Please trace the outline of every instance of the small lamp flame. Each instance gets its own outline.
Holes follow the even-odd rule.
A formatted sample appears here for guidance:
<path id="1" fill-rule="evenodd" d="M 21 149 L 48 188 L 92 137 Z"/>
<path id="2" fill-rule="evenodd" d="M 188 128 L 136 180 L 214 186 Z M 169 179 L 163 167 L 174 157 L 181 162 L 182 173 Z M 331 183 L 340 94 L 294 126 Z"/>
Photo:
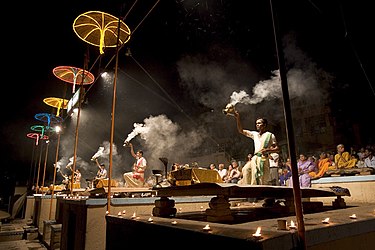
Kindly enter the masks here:
<path id="1" fill-rule="evenodd" d="M 203 229 L 205 231 L 210 231 L 211 229 L 208 223 Z"/>
<path id="2" fill-rule="evenodd" d="M 297 227 L 292 219 L 289 226 L 289 229 L 296 229 Z"/>
<path id="3" fill-rule="evenodd" d="M 353 214 L 349 217 L 352 219 L 357 219 L 357 218 L 356 214 Z"/>
<path id="4" fill-rule="evenodd" d="M 329 224 L 330 223 L 329 220 L 331 218 L 327 218 L 323 220 L 322 223 L 325 224 Z"/>
<path id="5" fill-rule="evenodd" d="M 262 237 L 261 236 L 261 227 L 258 227 L 256 231 L 253 235 L 253 237 L 258 238 Z"/>

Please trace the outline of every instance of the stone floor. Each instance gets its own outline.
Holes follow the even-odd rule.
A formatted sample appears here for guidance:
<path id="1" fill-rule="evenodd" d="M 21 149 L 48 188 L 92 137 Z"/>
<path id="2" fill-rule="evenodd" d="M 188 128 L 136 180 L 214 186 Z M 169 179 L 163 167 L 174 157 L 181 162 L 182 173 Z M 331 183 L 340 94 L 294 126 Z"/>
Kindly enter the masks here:
<path id="1" fill-rule="evenodd" d="M 0 230 L 0 249 L 13 250 L 42 250 L 47 249 L 38 238 L 38 233 L 36 229 L 28 225 L 28 221 L 21 219 L 17 219 L 13 220 L 2 222 Z"/>

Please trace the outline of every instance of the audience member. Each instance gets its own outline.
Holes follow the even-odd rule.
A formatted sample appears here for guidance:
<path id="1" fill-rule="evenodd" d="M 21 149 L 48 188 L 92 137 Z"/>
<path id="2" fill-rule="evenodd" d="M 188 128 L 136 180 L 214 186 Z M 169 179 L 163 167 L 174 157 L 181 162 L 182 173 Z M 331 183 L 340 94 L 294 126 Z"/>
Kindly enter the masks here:
<path id="1" fill-rule="evenodd" d="M 226 176 L 227 176 L 228 171 L 227 170 L 225 167 L 225 164 L 223 163 L 219 163 L 218 168 L 218 172 L 222 180 L 224 181 Z"/>
<path id="2" fill-rule="evenodd" d="M 357 159 L 356 158 L 352 158 L 349 152 L 345 150 L 344 144 L 338 144 L 337 147 L 337 153 L 335 154 L 334 161 L 336 169 L 348 169 L 352 168 L 356 166 Z"/>

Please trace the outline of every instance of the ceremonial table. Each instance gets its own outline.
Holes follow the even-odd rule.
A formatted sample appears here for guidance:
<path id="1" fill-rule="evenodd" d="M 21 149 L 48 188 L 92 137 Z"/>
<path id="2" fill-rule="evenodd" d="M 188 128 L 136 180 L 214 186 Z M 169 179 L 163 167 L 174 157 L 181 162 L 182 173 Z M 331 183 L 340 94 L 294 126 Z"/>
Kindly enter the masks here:
<path id="1" fill-rule="evenodd" d="M 199 183 L 221 183 L 223 182 L 218 172 L 215 170 L 200 168 L 181 168 L 183 169 L 176 170 L 171 172 L 171 176 L 176 182 L 175 181 L 176 186 L 184 186 Z"/>

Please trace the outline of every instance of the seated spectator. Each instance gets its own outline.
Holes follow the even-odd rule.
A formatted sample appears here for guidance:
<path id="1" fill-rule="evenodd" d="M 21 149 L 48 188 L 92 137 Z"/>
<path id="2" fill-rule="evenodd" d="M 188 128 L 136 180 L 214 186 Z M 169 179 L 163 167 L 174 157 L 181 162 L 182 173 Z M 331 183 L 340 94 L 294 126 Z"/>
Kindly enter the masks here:
<path id="1" fill-rule="evenodd" d="M 317 162 L 317 172 L 310 172 L 310 175 L 313 179 L 322 177 L 327 172 L 329 168 L 332 164 L 332 163 L 326 152 L 321 152 L 319 160 Z"/>
<path id="2" fill-rule="evenodd" d="M 224 181 L 226 176 L 227 176 L 228 171 L 227 170 L 225 167 L 224 163 L 219 163 L 218 168 L 218 172 L 222 180 Z"/>
<path id="3" fill-rule="evenodd" d="M 298 172 L 299 178 L 299 183 L 300 187 L 311 187 L 311 177 L 309 173 L 313 171 L 315 166 L 314 165 L 308 158 L 305 154 L 300 154 L 299 159 L 297 163 Z M 289 186 L 293 186 L 292 181 L 293 181 L 292 176 L 290 179 Z"/>
<path id="4" fill-rule="evenodd" d="M 337 153 L 335 154 L 334 161 L 336 169 L 348 169 L 352 168 L 356 166 L 357 160 L 356 158 L 352 158 L 349 152 L 344 150 L 346 149 L 345 148 L 343 144 L 339 144 L 338 146 L 337 144 Z"/>
<path id="5" fill-rule="evenodd" d="M 289 186 L 289 180 L 292 174 L 291 175 L 291 170 L 287 167 L 283 167 L 282 170 L 282 172 L 279 178 L 279 182 L 281 186 Z"/>
<path id="6" fill-rule="evenodd" d="M 375 156 L 374 156 L 372 148 L 369 147 L 365 149 L 365 153 L 364 166 L 365 167 L 371 168 L 375 170 Z"/>
<path id="7" fill-rule="evenodd" d="M 209 169 L 212 170 L 218 171 L 218 169 L 217 169 L 215 164 L 213 163 L 212 162 L 209 166 Z"/>
<path id="8" fill-rule="evenodd" d="M 230 183 L 238 183 L 239 179 L 241 175 L 241 171 L 240 173 L 238 162 L 236 160 L 232 160 L 231 164 L 232 168 L 232 170 L 230 172 L 228 177 L 225 181 L 225 182 Z"/>

